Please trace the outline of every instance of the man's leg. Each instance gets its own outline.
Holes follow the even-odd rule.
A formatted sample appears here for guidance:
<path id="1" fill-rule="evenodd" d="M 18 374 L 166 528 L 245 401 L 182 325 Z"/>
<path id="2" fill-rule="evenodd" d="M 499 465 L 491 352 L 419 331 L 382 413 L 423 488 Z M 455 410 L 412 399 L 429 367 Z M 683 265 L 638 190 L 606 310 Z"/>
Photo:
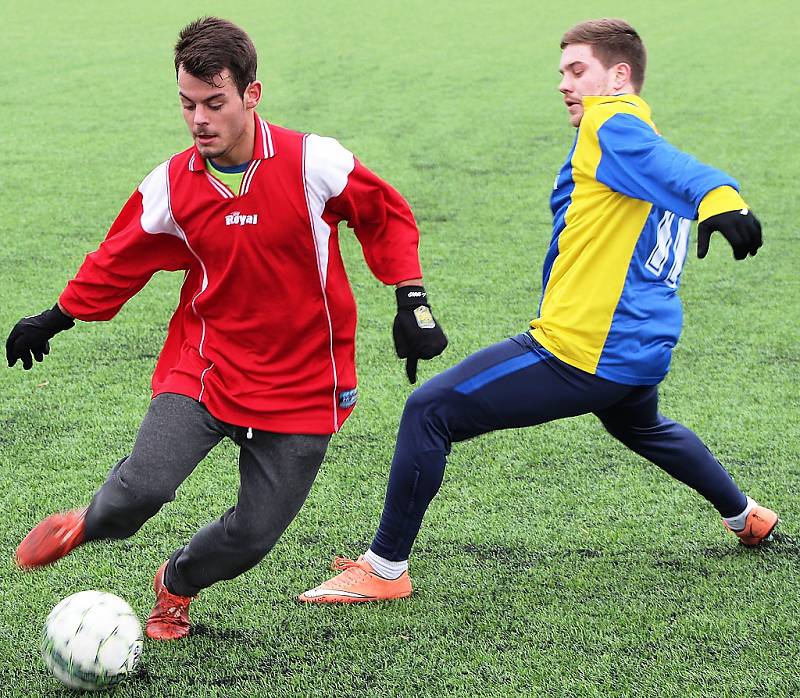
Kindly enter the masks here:
<path id="1" fill-rule="evenodd" d="M 218 423 L 200 403 L 186 396 L 168 393 L 156 396 L 152 401 L 140 428 L 131 454 L 117 463 L 90 503 L 86 515 L 86 540 L 130 537 L 166 503 L 174 500 L 177 488 L 224 435 L 219 429 Z"/>
<path id="2" fill-rule="evenodd" d="M 343 574 L 300 596 L 298 600 L 309 602 L 352 602 L 394 597 L 386 584 L 373 580 L 369 575 L 396 577 L 404 583 L 403 595 L 411 594 L 411 588 L 406 575 L 407 559 L 427 508 L 441 485 L 447 456 L 453 443 L 495 430 L 530 426 L 601 409 L 617 402 L 630 392 L 631 387 L 607 381 L 564 364 L 542 348 L 527 333 L 484 349 L 429 381 L 409 397 L 401 421 L 380 526 L 363 561 L 338 561 Z M 380 587 L 370 596 L 370 584 Z M 358 597 L 354 596 L 354 589 L 366 590 Z"/>
<path id="3" fill-rule="evenodd" d="M 331 436 L 281 434 L 252 430 L 252 438 L 246 439 L 244 429 L 231 427 L 229 435 L 240 447 L 240 485 L 237 504 L 217 520 L 200 529 L 185 546 L 175 551 L 170 558 L 164 575 L 166 586 L 172 593 L 189 597 L 220 580 L 231 579 L 256 565 L 269 551 L 295 517 L 305 501 L 324 457 Z"/>
<path id="4" fill-rule="evenodd" d="M 224 424 L 223 428 L 227 436 L 240 446 L 240 487 L 236 506 L 228 510 L 222 517 L 199 530 L 186 545 L 176 550 L 157 572 L 154 581 L 156 603 L 146 623 L 146 635 L 155 640 L 176 640 L 187 636 L 190 632 L 189 605 L 199 591 L 220 580 L 232 578 L 251 568 L 264 557 L 296 515 L 306 498 L 323 459 L 330 436 L 279 434 L 252 430 L 248 439 L 244 428 Z"/>
<path id="5" fill-rule="evenodd" d="M 442 483 L 446 459 L 452 444 L 496 430 L 533 426 L 557 419 L 583 414 L 617 401 L 629 391 L 629 387 L 603 380 L 565 364 L 544 350 L 526 334 L 505 341 L 481 351 L 429 381 L 409 397 L 401 420 L 382 517 L 370 550 L 388 561 L 407 560 L 427 507 Z"/>
<path id="6" fill-rule="evenodd" d="M 201 404 L 183 395 L 162 394 L 152 400 L 138 433 L 131 455 L 116 464 L 86 510 L 79 510 L 51 515 L 38 524 L 21 543 L 17 551 L 17 563 L 24 568 L 38 567 L 61 558 L 83 542 L 108 538 L 124 538 L 133 534 L 165 503 L 174 499 L 176 489 L 208 452 L 223 436 L 215 427 L 215 421 Z"/>
<path id="7" fill-rule="evenodd" d="M 729 474 L 695 433 L 684 426 L 665 417 L 658 412 L 658 386 L 644 386 L 636 388 L 617 404 L 595 412 L 609 433 L 631 449 L 660 467 L 675 478 L 694 489 L 715 507 L 731 529 L 738 533 L 743 543 L 750 545 L 759 543 L 769 535 L 777 522 L 777 515 L 751 501 L 742 493 Z M 754 521 L 748 521 L 752 512 Z M 763 519 L 763 523 L 754 519 Z"/>

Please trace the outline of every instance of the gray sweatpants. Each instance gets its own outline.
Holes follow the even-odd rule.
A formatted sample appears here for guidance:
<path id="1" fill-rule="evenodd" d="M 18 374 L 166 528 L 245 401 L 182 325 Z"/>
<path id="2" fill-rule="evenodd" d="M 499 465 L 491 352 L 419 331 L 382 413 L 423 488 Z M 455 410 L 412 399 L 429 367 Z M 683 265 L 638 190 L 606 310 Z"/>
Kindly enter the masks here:
<path id="1" fill-rule="evenodd" d="M 331 436 L 283 434 L 254 430 L 248 439 L 248 429 L 231 425 L 214 418 L 202 404 L 186 396 L 167 393 L 153 398 L 140 428 L 131 454 L 117 463 L 92 500 L 86 516 L 86 539 L 91 540 L 130 537 L 166 503 L 174 499 L 177 488 L 216 444 L 227 436 L 240 447 L 239 461 L 240 483 L 237 503 L 219 518 L 200 529 L 189 542 L 171 555 L 165 576 L 166 587 L 173 593 L 190 597 L 217 581 L 233 578 L 254 566 L 266 555 L 302 507 L 324 457 Z"/>

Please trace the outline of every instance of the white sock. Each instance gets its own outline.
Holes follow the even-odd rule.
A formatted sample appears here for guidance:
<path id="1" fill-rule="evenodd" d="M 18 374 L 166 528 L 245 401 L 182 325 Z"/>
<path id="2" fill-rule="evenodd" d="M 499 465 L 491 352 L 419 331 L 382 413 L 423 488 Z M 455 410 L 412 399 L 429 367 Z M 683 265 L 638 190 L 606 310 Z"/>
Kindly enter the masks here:
<path id="1" fill-rule="evenodd" d="M 377 555 L 370 549 L 362 557 L 370 564 L 377 575 L 385 579 L 398 579 L 408 568 L 408 560 L 398 561 L 391 561 Z"/>
<path id="2" fill-rule="evenodd" d="M 747 504 L 743 512 L 736 516 L 728 517 L 723 517 L 724 520 L 732 530 L 737 531 L 743 530 L 745 526 L 747 517 L 757 503 L 749 497 L 747 497 Z"/>

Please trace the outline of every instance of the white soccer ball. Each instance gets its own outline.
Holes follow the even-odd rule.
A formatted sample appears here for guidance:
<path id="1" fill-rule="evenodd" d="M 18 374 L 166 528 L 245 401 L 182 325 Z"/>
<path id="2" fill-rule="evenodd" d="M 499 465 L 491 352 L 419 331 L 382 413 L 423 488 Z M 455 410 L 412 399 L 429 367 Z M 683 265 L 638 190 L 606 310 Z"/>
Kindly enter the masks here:
<path id="1" fill-rule="evenodd" d="M 50 613 L 44 627 L 41 650 L 44 662 L 58 679 L 69 688 L 88 690 L 102 690 L 116 685 L 134 670 L 142 651 L 142 632 L 141 625 L 133 610 L 124 600 L 110 593 L 95 591 L 84 591 L 69 596 L 56 605 Z"/>

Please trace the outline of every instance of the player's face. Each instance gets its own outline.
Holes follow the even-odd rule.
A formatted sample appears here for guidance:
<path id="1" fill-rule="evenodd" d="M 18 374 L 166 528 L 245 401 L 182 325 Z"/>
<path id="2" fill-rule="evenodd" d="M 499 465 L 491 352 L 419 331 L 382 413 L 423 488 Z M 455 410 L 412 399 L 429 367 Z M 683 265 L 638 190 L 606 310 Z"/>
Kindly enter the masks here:
<path id="1" fill-rule="evenodd" d="M 258 103 L 261 93 L 261 83 L 253 82 L 245 91 L 244 97 L 240 96 L 234 80 L 227 69 L 215 77 L 212 85 L 188 73 L 181 67 L 178 72 L 179 95 L 185 120 L 200 154 L 205 158 L 210 158 L 222 166 L 235 166 L 248 161 L 252 156 L 254 126 L 252 111 Z"/>
<path id="2" fill-rule="evenodd" d="M 591 45 L 586 44 L 570 44 L 563 48 L 559 70 L 562 76 L 558 89 L 563 94 L 564 102 L 568 110 L 570 123 L 576 127 L 580 124 L 583 114 L 582 97 L 587 96 L 592 96 L 616 94 L 619 90 L 618 83 L 618 65 L 607 68 L 594 56 Z"/>

